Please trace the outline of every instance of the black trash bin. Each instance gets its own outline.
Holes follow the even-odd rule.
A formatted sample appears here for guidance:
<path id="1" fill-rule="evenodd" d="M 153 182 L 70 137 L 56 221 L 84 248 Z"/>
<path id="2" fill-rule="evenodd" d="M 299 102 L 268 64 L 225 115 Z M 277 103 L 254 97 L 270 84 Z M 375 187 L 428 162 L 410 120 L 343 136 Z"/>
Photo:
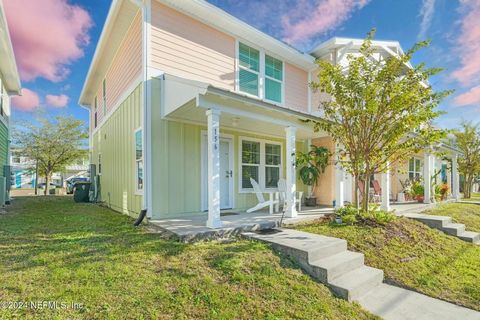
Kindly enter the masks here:
<path id="1" fill-rule="evenodd" d="M 89 202 L 89 192 L 91 183 L 89 182 L 76 182 L 74 186 L 74 193 L 73 197 L 75 202 Z"/>

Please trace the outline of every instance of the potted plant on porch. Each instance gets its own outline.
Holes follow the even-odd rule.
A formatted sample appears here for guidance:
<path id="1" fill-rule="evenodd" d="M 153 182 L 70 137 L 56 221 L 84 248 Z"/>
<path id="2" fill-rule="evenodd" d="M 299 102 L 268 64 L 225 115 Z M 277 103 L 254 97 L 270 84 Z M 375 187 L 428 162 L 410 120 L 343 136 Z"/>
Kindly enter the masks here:
<path id="1" fill-rule="evenodd" d="M 311 145 L 311 150 L 306 153 L 301 152 L 297 152 L 296 159 L 296 165 L 299 170 L 299 176 L 302 181 L 308 188 L 308 194 L 305 200 L 305 206 L 315 206 L 316 204 L 315 190 L 320 174 L 324 172 L 328 164 L 330 153 L 326 147 Z"/>
<path id="2" fill-rule="evenodd" d="M 412 183 L 411 190 L 411 194 L 412 198 L 417 200 L 419 204 L 424 202 L 425 189 L 422 181 L 420 180 L 416 180 Z"/>

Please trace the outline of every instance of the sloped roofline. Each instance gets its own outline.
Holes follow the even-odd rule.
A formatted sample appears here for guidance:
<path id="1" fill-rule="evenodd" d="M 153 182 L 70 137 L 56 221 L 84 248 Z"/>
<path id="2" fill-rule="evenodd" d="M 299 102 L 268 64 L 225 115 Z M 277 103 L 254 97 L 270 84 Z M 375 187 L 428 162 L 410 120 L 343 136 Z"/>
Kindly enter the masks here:
<path id="1" fill-rule="evenodd" d="M 2 82 L 6 89 L 8 94 L 19 95 L 21 92 L 21 84 L 17 66 L 11 41 L 10 36 L 8 25 L 4 9 L 2 0 L 0 0 L 0 67 L 0 71 L 2 78 Z"/>

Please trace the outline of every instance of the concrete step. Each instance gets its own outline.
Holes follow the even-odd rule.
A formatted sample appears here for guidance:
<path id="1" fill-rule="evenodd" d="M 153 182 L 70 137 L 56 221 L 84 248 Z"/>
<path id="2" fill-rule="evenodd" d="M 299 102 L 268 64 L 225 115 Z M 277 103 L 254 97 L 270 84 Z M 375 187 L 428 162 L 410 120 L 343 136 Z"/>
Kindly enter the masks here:
<path id="1" fill-rule="evenodd" d="M 426 224 L 432 228 L 441 229 L 447 225 L 452 223 L 452 218 L 450 217 L 443 216 L 439 216 L 420 214 L 412 214 L 408 213 L 410 214 L 404 214 L 406 217 L 414 219 Z"/>
<path id="2" fill-rule="evenodd" d="M 458 236 L 459 238 L 465 241 L 470 242 L 476 244 L 480 244 L 480 233 L 475 232 L 471 231 L 466 231 L 459 235 Z"/>
<path id="3" fill-rule="evenodd" d="M 450 235 L 457 236 L 465 232 L 465 224 L 451 223 L 446 225 L 442 228 L 442 231 Z"/>
<path id="4" fill-rule="evenodd" d="M 384 274 L 382 270 L 365 266 L 363 266 L 348 272 L 341 276 L 329 282 L 329 285 L 336 294 L 349 301 L 356 300 L 369 291 L 382 283 Z"/>
<path id="5" fill-rule="evenodd" d="M 251 232 L 243 233 L 242 235 L 248 238 L 270 243 L 274 249 L 281 251 L 294 258 L 304 267 L 308 267 L 310 262 L 331 256 L 347 250 L 347 240 L 335 238 L 289 229 L 276 229 L 271 232 L 263 232 L 255 233 Z"/>
<path id="6" fill-rule="evenodd" d="M 348 272 L 358 268 L 364 265 L 364 254 L 350 251 L 343 251 L 343 252 L 324 258 L 310 262 L 315 278 L 319 279 L 322 283 L 329 283 L 334 279 L 339 277 Z"/>

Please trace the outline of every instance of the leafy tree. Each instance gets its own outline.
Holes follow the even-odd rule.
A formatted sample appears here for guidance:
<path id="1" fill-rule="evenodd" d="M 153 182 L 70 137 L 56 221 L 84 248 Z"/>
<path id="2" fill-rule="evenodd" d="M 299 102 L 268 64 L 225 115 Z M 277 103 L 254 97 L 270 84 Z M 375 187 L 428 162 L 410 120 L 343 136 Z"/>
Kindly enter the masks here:
<path id="1" fill-rule="evenodd" d="M 89 137 L 86 131 L 82 126 L 83 121 L 68 117 L 59 116 L 53 119 L 43 118 L 38 119 L 38 125 L 33 123 L 27 124 L 20 130 L 15 131 L 14 136 L 14 142 L 19 154 L 35 161 L 38 165 L 38 173 L 45 178 L 46 187 L 44 193 L 45 195 L 49 194 L 49 183 L 54 172 L 63 171 L 66 166 L 85 156 L 87 152 L 84 147 L 85 139 Z"/>
<path id="2" fill-rule="evenodd" d="M 441 68 L 426 68 L 424 62 L 413 68 L 407 66 L 413 54 L 428 45 L 429 41 L 419 42 L 404 54 L 384 59 L 376 59 L 372 42 L 375 30 L 371 30 L 361 47 L 359 55 L 347 55 L 349 66 L 347 71 L 340 65 L 334 65 L 327 61 L 317 60 L 319 68 L 318 81 L 311 83 L 311 87 L 329 95 L 332 99 L 322 103 L 326 121 L 314 121 L 315 130 L 324 130 L 332 136 L 338 147 L 342 166 L 354 177 L 356 187 L 361 180 L 366 189 L 362 193 L 368 196 L 369 180 L 372 174 L 385 172 L 389 164 L 405 161 L 411 155 L 439 140 L 444 136 L 444 132 L 435 129 L 430 123 L 441 114 L 436 108 L 442 99 L 451 93 L 451 91 L 435 92 L 427 82 L 430 77 L 439 73 Z M 368 210 L 368 197 L 364 195 L 362 203 L 363 210 Z M 358 207 L 358 191 L 355 187 L 355 201 Z"/>
<path id="3" fill-rule="evenodd" d="M 463 156 L 459 157 L 458 164 L 459 171 L 464 177 L 464 198 L 471 198 L 471 195 L 473 184 L 480 175 L 480 124 L 475 125 L 470 122 L 465 122 L 461 124 L 462 131 L 454 131 L 457 147 L 463 152 Z"/>

